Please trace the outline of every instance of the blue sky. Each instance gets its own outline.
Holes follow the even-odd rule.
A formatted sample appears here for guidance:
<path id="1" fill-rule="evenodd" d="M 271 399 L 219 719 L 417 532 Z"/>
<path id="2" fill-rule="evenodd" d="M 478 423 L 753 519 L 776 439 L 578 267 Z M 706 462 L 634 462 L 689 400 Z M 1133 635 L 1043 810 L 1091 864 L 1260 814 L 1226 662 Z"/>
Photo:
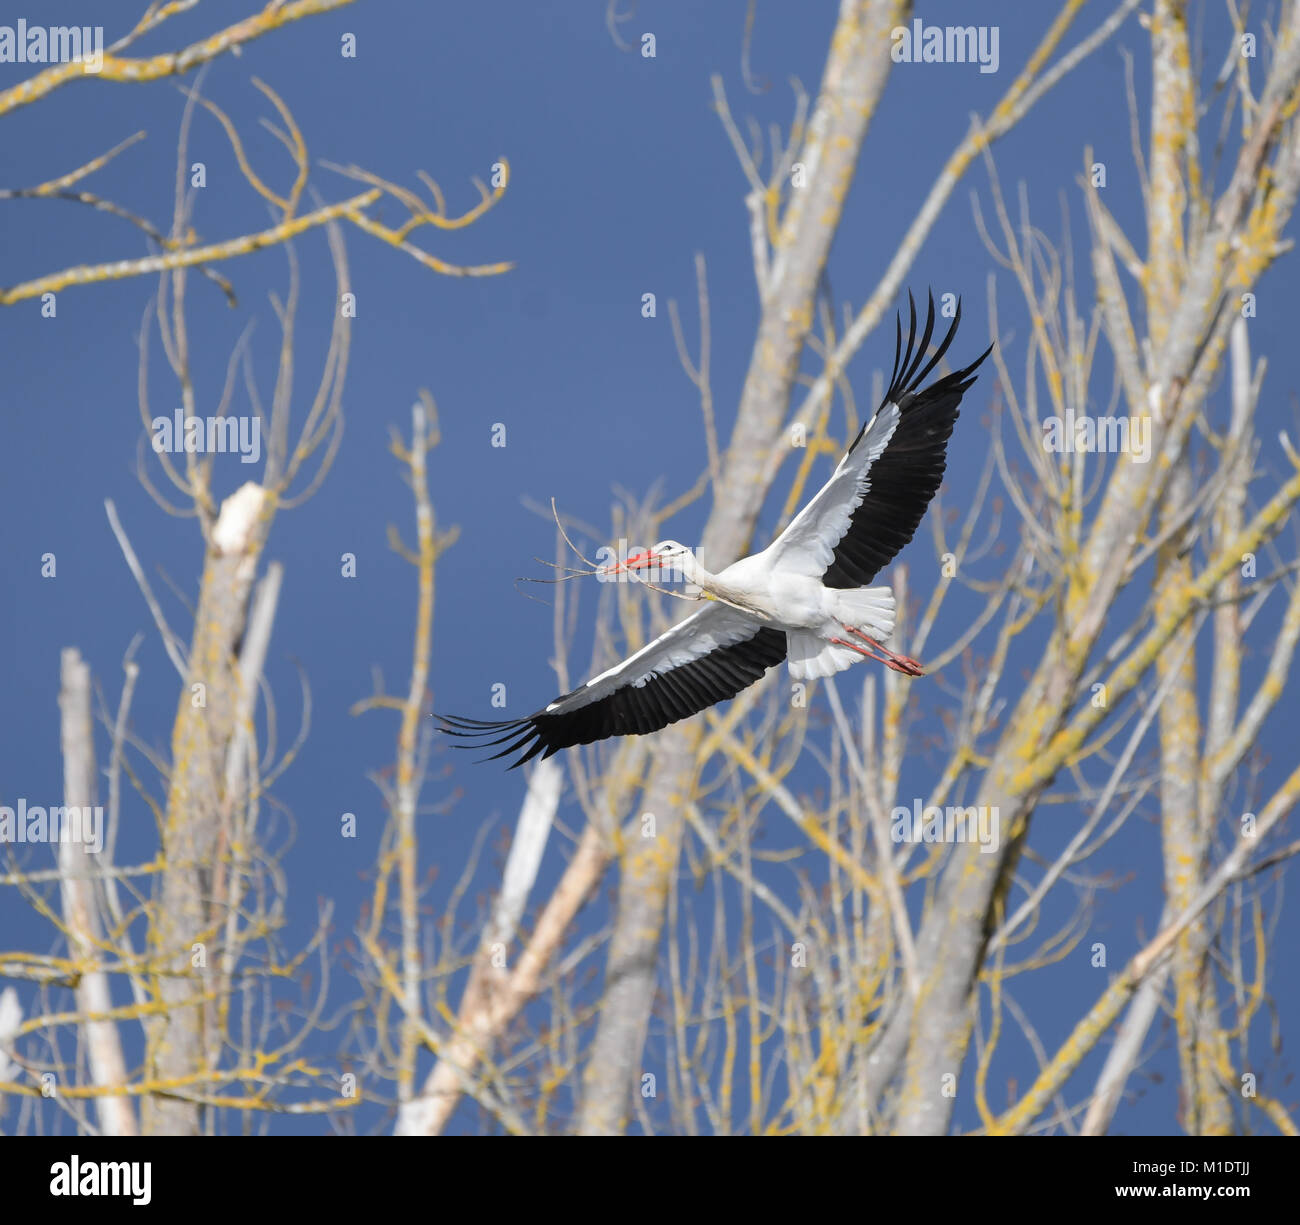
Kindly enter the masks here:
<path id="1" fill-rule="evenodd" d="M 671 498 L 693 485 L 706 461 L 697 395 L 676 360 L 666 301 L 680 301 L 688 337 L 696 336 L 694 253 L 706 255 L 712 303 L 714 397 L 722 440 L 729 434 L 758 319 L 741 173 L 711 103 L 710 74 L 722 74 L 734 113 L 786 126 L 793 111 L 790 77 L 815 94 L 837 5 L 760 5 L 750 60 L 762 93 L 747 93 L 740 69 L 744 5 L 643 4 L 627 30 L 655 32 L 656 58 L 621 52 L 608 36 L 602 4 L 360 4 L 271 35 L 212 66 L 203 90 L 234 118 L 263 177 L 287 186 L 293 170 L 256 120 L 270 111 L 251 79 L 266 79 L 293 109 L 313 159 L 312 186 L 332 200 L 353 188 L 320 163 L 355 164 L 414 188 L 418 168 L 437 178 L 454 213 L 477 200 L 470 180 L 505 155 L 513 172 L 505 200 L 471 229 L 421 239 L 451 263 L 516 262 L 508 275 L 479 280 L 441 278 L 352 228 L 345 233 L 357 300 L 342 452 L 319 495 L 276 520 L 267 555 L 287 566 L 268 670 L 285 743 L 300 716 L 298 668 L 312 685 L 311 736 L 274 793 L 291 816 L 289 947 L 311 929 L 318 895 L 333 897 L 340 940 L 357 918 L 385 814 L 368 774 L 392 762 L 396 724 L 388 714 L 349 715 L 380 668 L 392 688 L 405 687 L 415 606 L 413 572 L 386 548 L 387 523 L 412 536 L 412 504 L 387 448 L 390 423 L 407 432 L 417 389 L 429 387 L 439 406 L 443 439 L 430 464 L 439 522 L 462 533 L 439 567 L 432 684 L 435 708 L 486 717 L 491 684 L 507 683 L 512 713 L 531 711 L 554 695 L 551 610 L 515 590 L 553 551 L 553 526 L 524 505 L 557 499 L 575 519 L 606 526 L 614 487 Z M 77 645 L 115 707 L 125 646 L 143 630 L 134 727 L 149 745 L 167 751 L 177 682 L 110 531 L 102 503 L 111 497 L 176 629 L 188 639 L 190 615 L 161 572 L 192 602 L 203 560 L 196 523 L 163 516 L 135 480 L 137 337 L 156 282 L 138 277 L 59 293 L 55 320 L 25 301 L 0 315 L 5 441 L 0 497 L 0 552 L 10 583 L 0 614 L 4 642 L 0 800 L 59 794 L 58 650 Z M 836 301 L 862 305 L 972 113 L 988 114 L 1046 27 L 1053 6 L 947 0 L 921 6 L 925 20 L 998 24 L 1001 71 L 905 64 L 893 71 L 844 211 L 828 270 Z M 87 80 L 6 116 L 3 187 L 35 185 L 77 167 L 140 129 L 149 135 L 84 185 L 167 228 L 183 98 L 172 81 L 136 87 Z M 1024 179 L 1038 223 L 1055 241 L 1067 203 L 1082 277 L 1086 236 L 1078 180 L 1088 145 L 1112 168 L 1107 203 L 1140 247 L 1142 229 L 1119 46 L 1134 52 L 1140 104 L 1147 100 L 1147 38 L 1132 20 L 1112 43 L 1047 96 L 995 153 L 1005 190 Z M 958 359 L 987 345 L 986 276 L 997 271 L 1003 342 L 1012 370 L 1023 369 L 1025 314 L 1012 279 L 993 265 L 972 222 L 971 191 L 989 213 L 988 176 L 977 166 L 953 195 L 907 281 L 966 296 Z M 223 265 L 240 298 L 237 310 L 198 276 L 188 288 L 200 412 L 216 404 L 230 348 L 252 320 L 255 367 L 268 395 L 278 335 L 267 294 L 285 287 L 285 253 L 274 249 Z M 0 236 L 0 281 L 8 286 L 62 267 L 144 255 L 144 238 L 120 221 L 66 202 L 7 201 Z M 521 776 L 439 755 L 425 800 L 459 799 L 422 823 L 422 870 L 437 865 L 429 905 L 441 908 L 485 821 L 513 822 L 523 792 Z M 1157 824 L 1148 805 L 1102 865 L 1135 882 L 1100 898 L 1088 939 L 1108 940 L 1116 967 L 1152 932 L 1162 905 Z M 243 180 L 217 123 L 198 114 L 190 154 L 208 167 L 194 222 L 206 242 L 265 227 L 267 210 Z M 1291 420 L 1300 369 L 1282 276 L 1264 279 L 1251 344 L 1271 363 L 1259 431 L 1267 440 Z M 1082 948 L 1063 964 L 1017 980 L 1018 1000 L 1052 1050 L 1106 984 Z M 334 309 L 334 282 L 319 232 L 297 242 L 303 277 L 297 360 L 300 406 L 314 385 Z M 986 453 L 991 374 L 969 396 L 950 461 L 945 504 L 964 508 Z M 1167 1082 L 1119 1111 L 1117 1131 L 1171 1131 L 1176 1063 L 1166 1038 L 1152 1065 Z M 902 792 L 926 795 L 937 757 L 927 749 L 945 698 L 937 687 L 920 704 Z M 3 945 L 47 949 L 52 936 L 11 889 L 0 893 Z M 136 46 L 137 55 L 169 50 L 211 31 L 217 9 L 202 5 Z M 153 854 L 152 818 L 138 798 L 128 806 L 119 851 L 124 862 Z M 849 373 L 863 406 L 873 371 L 892 360 L 892 327 L 871 337 Z M 1035 845 L 1045 853 L 1068 838 L 1079 811 L 1070 805 L 1040 812 Z M 1271 968 L 1284 1036 L 1293 1038 L 1297 986 L 1281 962 Z M 1261 743 L 1273 786 L 1295 754 L 1275 719 Z M 102 21 L 103 5 L 58 0 L 40 20 Z M 153 335 L 154 411 L 171 414 L 177 402 Z M 707 508 L 697 503 L 666 528 L 681 541 L 697 540 Z M 585 666 L 594 600 L 588 589 L 570 660 Z M 756 543 L 767 542 L 791 476 L 787 468 L 764 512 Z M 534 896 L 543 899 L 564 865 L 553 842 Z M 1034 1068 L 1023 1048 L 998 1071 L 1026 1085 Z M 934 564 L 926 538 L 906 554 L 918 583 Z M 975 605 L 953 602 L 936 639 L 946 642 Z M 252 470 L 219 464 L 217 491 L 230 493 Z M 581 917 L 586 932 L 610 914 L 605 891 Z M 343 842 L 336 833 L 341 812 L 358 814 L 361 837 Z M 0 89 L 22 80 L 28 67 L 4 64 Z M 772 812 L 773 840 L 788 846 L 794 833 Z M 57 579 L 40 577 L 43 553 L 57 555 Z M 339 56 L 343 33 L 356 33 L 357 58 Z M 657 318 L 642 317 L 642 294 L 658 295 Z M 342 554 L 356 554 L 357 577 L 341 577 Z M 1284 1098 L 1277 1066 L 1256 1068 Z M 508 446 L 491 446 L 494 424 L 506 425 Z M 1090 30 L 1107 9 L 1095 5 L 1078 30 Z M 491 855 L 475 887 L 493 887 Z M 1094 388 L 1110 391 L 1105 355 Z"/>

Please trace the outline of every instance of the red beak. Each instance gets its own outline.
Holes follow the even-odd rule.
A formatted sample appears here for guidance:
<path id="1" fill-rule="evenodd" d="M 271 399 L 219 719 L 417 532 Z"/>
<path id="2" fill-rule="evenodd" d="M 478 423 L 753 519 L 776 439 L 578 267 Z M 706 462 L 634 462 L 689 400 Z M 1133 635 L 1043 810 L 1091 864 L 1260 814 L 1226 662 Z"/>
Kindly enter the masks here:
<path id="1" fill-rule="evenodd" d="M 651 550 L 647 549 L 642 552 L 631 555 L 623 562 L 614 564 L 605 568 L 604 572 L 609 574 L 628 573 L 638 570 L 648 568 L 657 562 L 658 558 Z"/>

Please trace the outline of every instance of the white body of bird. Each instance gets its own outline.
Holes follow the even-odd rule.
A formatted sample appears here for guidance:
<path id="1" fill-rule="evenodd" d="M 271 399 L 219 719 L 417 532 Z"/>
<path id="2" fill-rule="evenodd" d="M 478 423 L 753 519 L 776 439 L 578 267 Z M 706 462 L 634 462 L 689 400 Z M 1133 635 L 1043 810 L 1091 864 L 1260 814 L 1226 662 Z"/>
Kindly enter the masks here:
<path id="1" fill-rule="evenodd" d="M 854 630 L 881 645 L 893 635 L 896 622 L 896 601 L 890 586 L 840 590 L 825 587 L 818 578 L 784 569 L 765 550 L 734 563 L 715 575 L 706 570 L 691 551 L 674 541 L 664 541 L 649 551 L 649 558 L 677 569 L 685 580 L 700 588 L 703 593 L 787 634 L 789 676 L 796 680 L 821 678 L 840 672 L 863 657 L 864 651 L 835 642 Z M 638 558 L 631 558 L 622 568 L 634 572 Z"/>

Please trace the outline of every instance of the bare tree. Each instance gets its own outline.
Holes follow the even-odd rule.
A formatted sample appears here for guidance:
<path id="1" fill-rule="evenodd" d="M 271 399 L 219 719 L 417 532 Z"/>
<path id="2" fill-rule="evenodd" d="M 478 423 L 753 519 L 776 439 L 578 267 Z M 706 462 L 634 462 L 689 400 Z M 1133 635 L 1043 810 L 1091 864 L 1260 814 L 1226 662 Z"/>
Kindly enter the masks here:
<path id="1" fill-rule="evenodd" d="M 991 149 L 1051 87 L 1114 34 L 1137 6 L 1122 2 L 1062 54 L 1082 6 L 1066 3 L 1000 104 L 972 128 L 924 199 L 884 278 L 842 327 L 818 294 L 842 202 L 888 69 L 887 42 L 903 5 L 844 3 L 809 123 L 801 110 L 765 181 L 757 169 L 762 140 L 745 141 L 715 84 L 720 114 L 750 183 L 748 208 L 762 318 L 729 446 L 714 440 L 704 268 L 699 358 L 682 357 L 701 394 L 708 469 L 688 498 L 713 490 L 703 560 L 720 566 L 750 547 L 756 514 L 787 458 L 800 458 L 785 513 L 797 508 L 815 462 L 844 444 L 828 430 L 834 393 L 842 390 L 850 435 L 857 407 L 844 369 L 900 289 L 943 203 L 975 160 L 987 165 L 996 221 L 984 229 L 992 258 L 1009 274 L 1034 324 L 1027 340 L 997 349 L 998 426 L 976 498 L 953 535 L 941 510 L 931 515 L 937 565 L 903 643 L 940 679 L 950 744 L 927 797 L 899 794 L 916 698 L 896 676 L 866 677 L 854 710 L 826 683 L 827 727 L 773 673 L 729 706 L 654 737 L 569 755 L 587 827 L 498 994 L 466 993 L 457 1020 L 460 1083 L 491 1050 L 495 1093 L 508 1066 L 520 1069 L 511 1117 L 540 1090 L 521 1070 L 528 1051 L 565 1082 L 581 1076 L 579 1131 L 621 1132 L 635 1115 L 644 1129 L 945 1133 L 961 1085 L 990 1131 L 1106 1130 L 1167 986 L 1172 986 L 1189 1132 L 1250 1128 L 1252 1109 L 1286 1132 L 1295 1129 L 1283 1105 L 1254 1088 L 1244 1094 L 1249 1023 L 1261 998 L 1242 968 L 1267 904 L 1257 883 L 1295 848 L 1264 849 L 1297 798 L 1297 773 L 1224 825 L 1223 806 L 1255 777 L 1247 754 L 1285 689 L 1300 613 L 1292 561 L 1255 571 L 1300 498 L 1300 474 L 1288 470 L 1253 504 L 1263 367 L 1251 368 L 1246 320 L 1259 274 L 1286 251 L 1297 169 L 1295 8 L 1286 4 L 1279 29 L 1249 29 L 1230 5 L 1234 39 L 1207 94 L 1196 78 L 1183 3 L 1161 0 L 1149 24 L 1155 93 L 1146 146 L 1133 146 L 1149 225 L 1144 256 L 1103 203 L 1090 150 L 1079 195 L 1091 225 L 1091 301 L 1077 278 L 1069 233 L 1054 247 L 1031 218 L 1025 189 L 1014 221 L 1003 200 Z M 1014 975 L 1073 953 L 1103 884 L 1087 868 L 1118 831 L 1153 804 L 1161 816 L 1169 904 L 1157 935 L 1137 948 L 1058 1051 L 1047 1050 L 1009 988 Z M 611 865 L 618 865 L 618 907 L 590 1046 L 580 1008 L 566 1000 L 563 928 Z M 911 807 L 996 815 L 1001 838 L 916 845 L 896 825 Z M 754 837 L 772 811 L 790 820 L 797 840 L 771 857 L 809 864 L 796 908 L 757 864 Z M 1122 397 L 1130 416 L 1100 419 L 1145 433 L 1148 455 L 1098 444 L 1051 446 L 1052 437 Z M 1011 1020 L 1041 1070 L 1033 1085 L 992 1105 L 987 1075 Z M 1226 185 L 1216 196 L 1195 126 L 1211 106 L 1242 126 Z M 1245 636 L 1265 603 L 1287 602 L 1262 682 L 1243 700 Z M 1063 850 L 1035 850 L 1034 815 L 1045 805 L 1080 813 Z M 949 643 L 933 643 L 948 595 L 962 588 L 983 605 Z M 510 1043 L 511 1021 L 549 986 L 552 1020 L 544 1035 Z M 610 529 L 650 540 L 680 504 L 631 508 Z M 1095 1091 L 1079 1099 L 1075 1071 L 1119 1023 L 1116 1045 Z M 705 931 L 676 888 L 683 873 L 714 886 L 713 918 Z M 649 633 L 635 595 L 606 601 L 631 648 Z M 812 755 L 827 775 L 815 796 L 786 785 L 795 761 Z M 1076 916 L 1043 936 L 1045 901 L 1074 888 Z M 1226 425 L 1211 406 L 1230 335 L 1234 360 Z M 667 1107 L 648 1114 L 642 1085 L 669 1060 Z M 423 1124 L 437 1131 L 451 1114 L 453 1079 L 444 1077 Z M 797 406 L 793 399 L 805 348 L 825 364 Z M 1208 691 L 1195 678 L 1196 643 L 1208 634 L 1215 663 Z M 1092 369 L 1104 341 L 1119 372 L 1110 395 Z M 642 1052 L 657 998 L 663 1027 L 653 1056 Z M 991 338 L 999 340 L 997 282 L 989 278 Z M 1141 752 L 1148 732 L 1159 741 L 1155 766 Z M 1262 71 L 1244 49 L 1268 48 Z M 592 668 L 610 657 L 603 638 Z"/>
<path id="2" fill-rule="evenodd" d="M 437 562 L 456 534 L 437 525 L 428 455 L 439 439 L 432 397 L 422 396 L 393 452 L 414 495 L 415 545 L 389 535 L 417 578 L 410 680 L 356 704 L 398 715 L 395 767 L 374 776 L 389 812 L 369 905 L 353 924 L 359 992 L 338 1052 L 403 1134 L 440 1134 L 468 1097 L 487 1128 L 512 1132 L 947 1134 L 967 1103 L 985 1134 L 1103 1134 L 1146 1059 L 1162 1009 L 1171 1014 L 1186 1132 L 1297 1131 L 1289 1109 L 1258 1071 L 1251 1030 L 1266 1004 L 1276 882 L 1300 845 L 1277 837 L 1300 795 L 1300 769 L 1275 770 L 1253 756 L 1261 729 L 1280 716 L 1300 628 L 1299 562 L 1279 544 L 1300 499 L 1300 456 L 1264 411 L 1279 400 L 1250 336 L 1258 278 L 1293 255 L 1287 234 L 1300 184 L 1300 20 L 1291 0 L 1273 29 L 1228 1 L 1229 45 L 1195 45 L 1183 0 L 1154 0 L 1140 35 L 1136 0 L 1115 0 L 1081 31 L 1082 0 L 1065 0 L 997 105 L 972 123 L 932 184 L 899 184 L 920 202 L 880 281 L 840 314 L 828 288 L 828 256 L 889 75 L 894 30 L 912 15 L 906 0 L 842 0 L 817 96 L 796 95 L 789 131 L 744 134 L 717 79 L 713 101 L 743 176 L 760 318 L 731 436 L 718 440 L 707 263 L 697 256 L 698 339 L 671 313 L 678 355 L 702 405 L 701 476 L 673 497 L 622 495 L 607 526 L 560 518 L 555 549 L 611 536 L 650 541 L 687 505 L 711 496 L 702 560 L 715 569 L 753 546 L 759 511 L 778 488 L 787 522 L 862 418 L 849 367 L 899 295 L 945 204 L 973 169 L 987 175 L 972 204 L 992 265 L 985 301 L 996 376 L 982 382 L 992 429 L 969 506 L 931 510 L 932 564 L 918 543 L 889 576 L 900 598 L 899 648 L 926 659 L 928 686 L 864 669 L 808 688 L 774 670 L 729 705 L 660 733 L 571 752 L 560 767 L 535 763 L 496 868 L 485 823 L 441 912 L 425 923 L 419 817 L 434 765 L 426 715 Z M 157 761 L 130 728 L 134 645 L 116 711 L 98 711 L 109 746 L 107 847 L 93 862 L 69 850 L 51 870 L 12 861 L 4 876 L 60 934 L 60 952 L 0 951 L 0 973 L 29 984 L 30 1000 L 0 991 L 0 1092 L 21 1099 L 20 1129 L 57 1108 L 80 1130 L 205 1132 L 276 1109 L 344 1118 L 360 1098 L 304 1055 L 321 1034 L 325 981 L 287 1036 L 267 1026 L 270 978 L 323 952 L 328 910 L 310 947 L 290 958 L 275 941 L 287 885 L 267 847 L 268 790 L 297 747 L 276 753 L 262 674 L 281 572 L 264 561 L 274 515 L 317 489 L 337 449 L 349 336 L 343 311 L 297 435 L 289 438 L 298 275 L 291 248 L 263 477 L 219 499 L 207 461 L 158 462 L 204 539 L 203 579 L 189 643 L 171 630 L 113 507 L 109 517 L 182 683 L 169 761 Z M 105 160 L 11 196 L 62 197 L 119 215 L 158 244 L 146 259 L 59 272 L 0 294 L 3 303 L 119 275 L 161 274 L 151 316 L 189 419 L 196 414 L 185 306 L 190 268 L 229 290 L 216 264 L 319 227 L 327 238 L 340 298 L 349 291 L 344 222 L 402 249 L 436 272 L 470 273 L 408 243 L 418 226 L 448 230 L 476 219 L 502 195 L 505 177 L 462 217 L 353 166 L 363 194 L 301 213 L 307 166 L 303 137 L 279 97 L 264 86 L 295 176 L 286 188 L 262 183 L 226 114 L 191 89 L 181 138 L 201 109 L 223 126 L 251 185 L 278 213 L 272 230 L 195 247 L 183 174 L 166 232 L 76 187 Z M 1049 90 L 1121 31 L 1149 40 L 1152 110 L 1140 115 L 1129 64 L 1134 194 L 1147 235 L 1126 235 L 1113 204 L 1117 176 L 1088 148 L 1057 239 L 1036 219 L 1027 183 L 1008 202 L 993 153 Z M 554 650 L 563 687 L 663 629 L 675 610 L 630 585 L 602 587 L 594 649 L 570 667 L 576 598 L 557 585 Z M 1164 911 L 1154 932 L 1091 933 L 1106 894 L 1156 883 L 1112 880 L 1103 866 L 1117 836 L 1149 817 L 1160 838 Z M 1045 1041 L 1016 978 L 1085 957 L 1101 984 L 1064 1041 Z M 97 799 L 89 667 L 72 649 L 62 661 L 66 805 Z M 236 43 L 331 4 L 281 4 L 168 60 L 111 62 L 115 80 L 187 71 Z M 123 776 L 159 820 L 157 862 L 115 865 Z M 224 411 L 236 383 L 262 404 L 241 343 L 219 399 Z M 38 98 L 67 79 L 56 71 L 0 97 L 0 111 Z M 1009 1050 L 1036 1069 L 1030 1083 L 992 1087 Z M 558 886 L 531 900 L 546 852 L 568 856 Z M 579 918 L 602 881 L 615 899 L 608 925 Z M 120 1038 L 129 1023 L 145 1034 L 146 1064 L 132 1068 Z M 372 208 L 386 195 L 409 213 L 400 228 L 383 227 Z M 1009 289 L 1031 323 L 1023 336 L 1001 325 Z M 1068 210 L 1087 216 L 1087 260 L 1077 259 Z M 155 798 L 134 766 L 143 759 L 166 780 Z M 749 6 L 741 68 L 747 85 L 755 6 Z M 173 7 L 153 5 L 136 32 L 165 22 Z M 40 1076 L 55 1076 L 61 1092 L 42 1107 Z M 1204 151 L 1197 135 L 1216 117 L 1221 138 Z M 942 736 L 917 732 L 927 700 Z M 261 1009 L 233 1010 L 237 990 L 256 995 Z M 1223 53 L 1222 69 L 1205 79 L 1196 64 Z M 1084 1062 L 1111 1046 L 1095 1082 Z"/>
<path id="3" fill-rule="evenodd" d="M 288 958 L 278 944 L 287 884 L 277 861 L 268 791 L 308 733 L 309 701 L 298 741 L 277 758 L 273 698 L 262 677 L 283 572 L 279 563 L 263 564 L 275 515 L 312 498 L 340 448 L 351 323 L 351 286 L 341 224 L 347 222 L 444 275 L 491 275 L 510 265 L 456 266 L 416 245 L 411 236 L 422 227 L 447 231 L 469 226 L 504 195 L 509 169 L 501 161 L 492 190 L 479 183 L 477 205 L 451 216 L 437 182 L 422 174 L 430 200 L 356 167 L 331 168 L 364 185 L 363 192 L 304 213 L 300 207 L 310 184 L 307 142 L 288 107 L 269 85 L 254 82 L 276 112 L 268 126 L 289 156 L 287 183 L 275 187 L 253 169 L 236 126 L 216 103 L 189 88 L 176 153 L 176 187 L 170 224 L 165 229 L 78 185 L 139 141 L 135 136 L 78 169 L 34 188 L 4 190 L 3 197 L 63 200 L 101 210 L 141 231 L 156 249 L 149 255 L 61 270 L 0 292 L 4 305 L 103 280 L 157 274 L 159 288 L 140 329 L 139 408 L 146 436 L 158 429 L 150 388 L 149 340 L 156 330 L 181 406 L 178 436 L 236 422 L 234 399 L 244 393 L 267 442 L 262 476 L 220 497 L 210 448 L 154 446 L 162 488 L 140 452 L 139 477 L 165 513 L 197 520 L 204 563 L 189 641 L 171 628 L 114 506 L 107 515 L 180 680 L 169 760 L 159 760 L 130 729 L 130 706 L 139 669 L 128 651 L 126 682 L 116 714 L 100 713 L 112 742 L 106 845 L 95 856 L 67 843 L 53 873 L 11 860 L 2 884 L 21 889 L 67 944 L 66 957 L 0 951 L 0 972 L 40 983 L 45 997 L 6 1038 L 6 1059 L 30 1074 L 3 1089 L 39 1100 L 45 1087 L 82 1129 L 94 1126 L 79 1105 L 93 1099 L 100 1131 L 196 1134 L 217 1130 L 219 1112 L 264 1112 L 319 1113 L 352 1109 L 360 1099 L 302 1056 L 307 1039 L 319 1031 L 329 980 L 325 948 L 329 906 L 307 948 Z M 257 386 L 246 332 L 229 356 L 224 383 L 209 395 L 196 386 L 186 300 L 191 270 L 197 269 L 236 303 L 232 286 L 214 265 L 268 247 L 283 247 L 288 263 L 288 293 L 271 299 L 280 330 L 276 375 L 269 397 Z M 269 229 L 200 246 L 193 225 L 197 201 L 187 148 L 193 124 L 201 110 L 221 126 L 249 187 L 268 204 L 276 221 Z M 256 36 L 346 2 L 340 0 L 268 4 L 260 13 L 177 53 L 140 60 L 121 57 L 124 48 L 189 5 L 155 4 L 105 56 L 100 79 L 129 83 L 185 75 Z M 329 346 L 305 403 L 295 380 L 300 277 L 293 239 L 319 229 L 326 239 L 337 291 L 327 303 Z M 94 808 L 96 772 L 89 668 L 71 648 L 64 653 L 62 705 L 66 811 Z M 122 869 L 113 866 L 123 775 L 159 824 L 157 862 Z M 321 974 L 293 1032 L 281 1028 L 271 1009 L 274 980 L 300 968 L 308 957 L 320 958 Z M 56 65 L 0 95 L 0 114 L 39 100 L 82 73 L 75 65 Z M 423 675 L 417 677 L 402 740 L 401 812 L 408 836 L 413 815 L 416 699 L 424 697 Z M 413 903 L 414 846 L 400 840 L 382 870 L 401 864 L 404 904 Z M 144 1066 L 129 1069 L 118 1028 L 129 1023 L 144 1030 Z M 408 218 L 395 228 L 378 221 L 371 211 L 385 197 L 400 204 Z M 164 795 L 153 795 L 133 756 L 164 778 Z M 432 613 L 432 551 L 420 628 L 426 638 Z M 130 984 L 131 1004 L 115 1004 L 111 981 Z M 56 994 L 71 986 L 74 1009 L 54 1007 Z M 69 1031 L 85 1058 L 63 1051 Z M 199 403 L 215 403 L 214 417 L 200 416 Z M 57 884 L 61 906 L 47 896 Z"/>

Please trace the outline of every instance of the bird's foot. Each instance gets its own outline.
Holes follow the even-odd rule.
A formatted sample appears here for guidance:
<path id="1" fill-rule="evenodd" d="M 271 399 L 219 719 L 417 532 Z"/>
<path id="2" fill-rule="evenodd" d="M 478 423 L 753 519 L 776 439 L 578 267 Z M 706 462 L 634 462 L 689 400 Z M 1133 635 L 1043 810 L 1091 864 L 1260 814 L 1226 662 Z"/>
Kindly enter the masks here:
<path id="1" fill-rule="evenodd" d="M 868 657 L 876 659 L 895 671 L 908 676 L 919 677 L 924 675 L 924 669 L 917 660 L 895 653 L 856 627 L 846 625 L 845 629 L 869 647 L 865 650 L 852 643 L 844 643 Z"/>

